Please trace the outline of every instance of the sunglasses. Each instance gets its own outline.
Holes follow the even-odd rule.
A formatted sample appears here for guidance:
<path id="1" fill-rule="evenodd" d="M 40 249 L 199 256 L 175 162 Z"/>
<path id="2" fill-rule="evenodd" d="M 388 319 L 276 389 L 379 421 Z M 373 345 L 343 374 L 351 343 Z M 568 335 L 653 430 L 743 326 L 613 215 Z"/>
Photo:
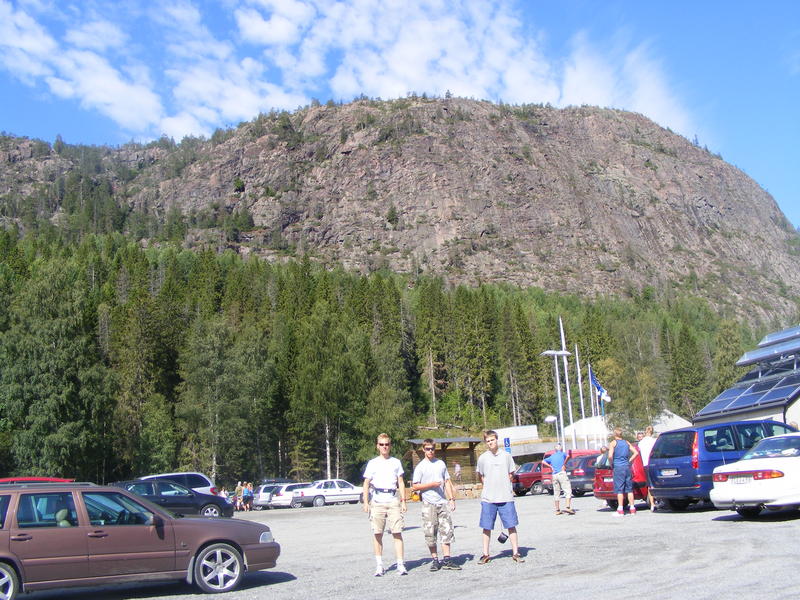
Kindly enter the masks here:
<path id="1" fill-rule="evenodd" d="M 424 451 L 433 451 L 436 449 L 433 447 L 423 447 Z"/>
<path id="2" fill-rule="evenodd" d="M 378 446 L 385 447 L 391 446 L 391 443 L 378 443 Z"/>

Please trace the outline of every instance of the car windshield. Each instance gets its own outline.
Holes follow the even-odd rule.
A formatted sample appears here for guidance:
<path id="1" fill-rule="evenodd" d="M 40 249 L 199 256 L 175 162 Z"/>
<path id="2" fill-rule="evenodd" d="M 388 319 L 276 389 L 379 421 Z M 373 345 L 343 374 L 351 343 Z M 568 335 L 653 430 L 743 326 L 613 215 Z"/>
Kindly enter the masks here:
<path id="1" fill-rule="evenodd" d="M 516 472 L 519 473 L 525 473 L 529 472 L 533 469 L 534 463 L 525 463 L 518 467 L 518 468 Z"/>
<path id="2" fill-rule="evenodd" d="M 789 437 L 780 437 L 764 439 L 746 453 L 741 460 L 764 458 L 795 457 L 800 456 L 800 436 L 791 436 Z"/>

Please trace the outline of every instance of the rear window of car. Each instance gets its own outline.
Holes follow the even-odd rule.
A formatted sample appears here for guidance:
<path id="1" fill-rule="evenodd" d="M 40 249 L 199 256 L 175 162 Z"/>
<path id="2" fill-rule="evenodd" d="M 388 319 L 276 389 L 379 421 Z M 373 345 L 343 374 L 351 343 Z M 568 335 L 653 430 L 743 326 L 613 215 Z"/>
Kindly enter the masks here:
<path id="1" fill-rule="evenodd" d="M 769 439 L 764 439 L 746 453 L 741 460 L 745 460 L 763 458 L 796 458 L 800 457 L 800 437 L 796 436 L 788 436 Z"/>
<path id="2" fill-rule="evenodd" d="M 567 470 L 571 470 L 580 467 L 581 459 L 579 458 L 572 458 L 567 461 L 565 466 Z"/>
<path id="3" fill-rule="evenodd" d="M 7 511 L 10 501 L 10 495 L 4 495 L 0 497 L 0 529 L 4 528 L 4 526 L 6 519 L 6 515 Z"/>
<path id="4" fill-rule="evenodd" d="M 184 475 L 184 481 L 180 481 L 184 486 L 192 488 L 205 487 L 209 487 L 211 484 L 203 477 L 197 474 L 193 474 L 189 473 Z"/>
<path id="5" fill-rule="evenodd" d="M 524 463 L 517 469 L 517 473 L 526 473 L 531 471 L 534 465 L 534 463 Z"/>
<path id="6" fill-rule="evenodd" d="M 21 494 L 17 508 L 17 527 L 22 528 L 59 527 L 77 526 L 78 520 L 72 494 L 68 492 L 46 492 L 41 493 Z"/>
<path id="7" fill-rule="evenodd" d="M 695 434 L 695 431 L 685 431 L 681 432 L 672 432 L 662 433 L 657 439 L 650 457 L 652 459 L 662 459 L 679 457 L 691 455 L 693 442 Z"/>
<path id="8" fill-rule="evenodd" d="M 764 423 L 763 426 L 766 432 L 766 437 L 771 437 L 777 435 L 782 435 L 786 433 L 790 433 L 794 431 L 794 430 L 782 424 L 774 423 Z"/>
<path id="9" fill-rule="evenodd" d="M 705 429 L 703 431 L 703 438 L 705 449 L 711 452 L 731 451 L 736 449 L 734 442 L 734 435 L 731 427 L 727 425 Z"/>

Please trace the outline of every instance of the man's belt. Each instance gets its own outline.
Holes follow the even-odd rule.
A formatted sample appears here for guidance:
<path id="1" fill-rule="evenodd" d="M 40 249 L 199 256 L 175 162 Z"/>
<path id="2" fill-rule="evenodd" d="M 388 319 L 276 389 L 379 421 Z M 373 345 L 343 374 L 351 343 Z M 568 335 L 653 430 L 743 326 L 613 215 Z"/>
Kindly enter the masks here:
<path id="1" fill-rule="evenodd" d="M 373 487 L 373 490 L 380 493 L 390 494 L 394 495 L 396 493 L 397 489 L 398 488 L 388 488 L 390 489 Z"/>

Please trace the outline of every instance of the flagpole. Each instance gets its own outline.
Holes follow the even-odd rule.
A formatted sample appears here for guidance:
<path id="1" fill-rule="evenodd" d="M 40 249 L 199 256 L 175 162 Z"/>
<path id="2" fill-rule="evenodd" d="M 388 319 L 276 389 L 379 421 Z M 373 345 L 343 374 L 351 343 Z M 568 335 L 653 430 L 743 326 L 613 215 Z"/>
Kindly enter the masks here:
<path id="1" fill-rule="evenodd" d="M 575 348 L 575 356 L 577 375 L 577 380 L 579 392 L 581 412 L 581 419 L 586 426 L 585 420 L 586 416 L 585 415 L 584 398 L 582 384 L 582 376 L 579 357 L 578 346 L 576 343 Z M 588 449 L 589 445 L 588 434 L 584 428 L 584 440 L 585 448 Z"/>
<path id="2" fill-rule="evenodd" d="M 566 354 L 562 356 L 564 367 L 564 371 L 568 411 L 569 419 L 572 432 L 572 448 L 576 450 L 577 444 L 577 439 L 574 426 L 570 387 L 569 381 L 567 356 Z M 566 348 L 563 324 L 561 317 L 559 317 L 559 322 L 562 351 L 567 352 Z"/>

